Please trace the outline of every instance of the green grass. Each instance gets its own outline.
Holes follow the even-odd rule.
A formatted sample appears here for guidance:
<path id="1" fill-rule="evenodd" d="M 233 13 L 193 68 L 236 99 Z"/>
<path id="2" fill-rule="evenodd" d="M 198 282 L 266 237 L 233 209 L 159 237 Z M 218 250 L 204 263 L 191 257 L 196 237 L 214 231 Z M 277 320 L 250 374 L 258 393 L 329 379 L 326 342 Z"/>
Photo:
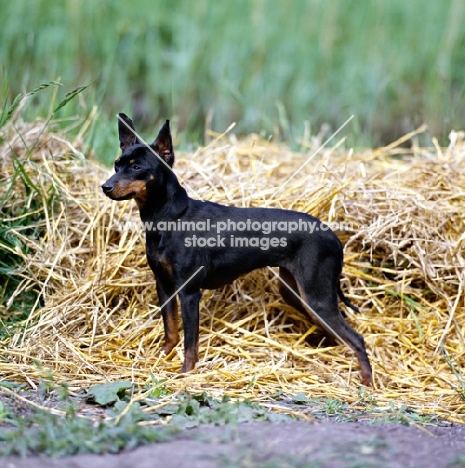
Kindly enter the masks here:
<path id="1" fill-rule="evenodd" d="M 465 378 L 462 372 L 461 364 L 457 360 L 452 354 L 452 356 L 448 353 L 444 344 L 440 345 L 441 352 L 445 361 L 448 365 L 455 377 L 456 377 L 457 383 L 455 386 L 455 390 L 461 399 L 465 402 Z"/>
<path id="2" fill-rule="evenodd" d="M 201 140 L 209 112 L 213 112 L 212 128 L 221 132 L 236 120 L 238 133 L 261 132 L 277 136 L 297 144 L 304 134 L 306 121 L 314 134 L 327 121 L 334 131 L 352 114 L 356 116 L 344 133 L 351 145 L 376 144 L 389 141 L 425 121 L 430 125 L 431 132 L 445 142 L 450 129 L 465 128 L 465 28 L 465 8 L 460 0 L 365 1 L 330 0 L 326 2 L 302 0 L 268 2 L 261 0 L 238 0 L 234 2 L 146 0 L 116 1 L 69 0 L 58 2 L 47 0 L 6 2 L 2 2 L 0 56 L 0 79 L 8 83 L 8 97 L 11 102 L 17 93 L 51 79 L 60 79 L 64 84 L 61 95 L 86 83 L 91 85 L 74 104 L 61 113 L 63 117 L 85 118 L 94 105 L 100 108 L 88 140 L 98 159 L 109 162 L 113 155 L 116 112 L 123 111 L 134 116 L 142 131 L 153 131 L 161 120 L 172 117 L 180 143 Z M 50 107 L 46 98 L 38 97 L 31 112 L 42 114 Z"/>
<path id="3" fill-rule="evenodd" d="M 227 397 L 217 401 L 204 393 L 199 395 L 183 394 L 172 397 L 169 405 L 160 405 L 160 399 L 166 396 L 166 391 L 159 396 L 163 386 L 158 382 L 143 389 L 143 395 L 136 400 L 131 398 L 131 393 L 139 391 L 124 382 L 111 382 L 90 388 L 86 396 L 70 396 L 66 385 L 56 383 L 51 373 L 45 372 L 36 393 L 30 393 L 21 386 L 7 382 L 0 382 L 0 455 L 43 453 L 52 456 L 60 456 L 84 453 L 116 453 L 125 448 L 132 448 L 146 443 L 170 440 L 176 434 L 183 429 L 202 426 L 236 425 L 241 422 L 258 421 L 281 421 L 294 419 L 288 415 L 274 413 L 260 405 L 247 400 L 241 401 L 232 401 Z M 13 399 L 2 396 L 8 390 L 7 395 L 19 394 L 37 406 L 20 405 Z M 76 409 L 82 406 L 84 399 L 95 403 L 95 410 L 88 404 L 84 415 Z M 95 388 L 99 387 L 100 396 L 106 393 L 104 400 L 94 401 Z M 48 408 L 53 408 L 54 412 L 61 411 L 62 415 L 53 414 Z M 163 421 L 162 425 L 156 424 Z"/>
<path id="4" fill-rule="evenodd" d="M 255 421 L 289 422 L 299 418 L 299 413 L 314 416 L 318 422 L 331 417 L 333 421 L 345 423 L 364 419 L 408 425 L 439 424 L 440 420 L 431 416 L 421 416 L 405 407 L 393 404 L 388 408 L 382 409 L 376 408 L 376 402 L 369 396 L 362 394 L 357 409 L 351 409 L 348 404 L 336 399 L 306 399 L 280 396 L 281 413 L 277 413 L 251 400 L 232 400 L 226 396 L 218 400 L 206 394 L 170 394 L 162 381 L 153 381 L 144 388 L 136 387 L 129 382 L 119 381 L 110 382 L 89 388 L 86 392 L 70 393 L 65 382 L 57 383 L 49 370 L 40 368 L 43 376 L 36 391 L 28 390 L 26 386 L 4 381 L 0 383 L 0 455 L 42 453 L 52 456 L 60 456 L 84 453 L 116 453 L 125 448 L 131 448 L 151 442 L 160 442 L 170 440 L 185 429 L 197 427 L 227 426 L 233 430 L 239 423 Z M 269 460 L 247 450 L 224 466 L 261 466 L 270 468 L 279 462 L 283 466 L 306 466 L 303 459 L 293 456 Z M 375 438 L 365 440 L 359 443 L 372 447 L 374 453 L 384 444 Z M 350 456 L 359 454 L 360 450 L 352 447 Z M 316 459 L 314 467 L 320 467 L 320 462 Z"/>
<path id="5" fill-rule="evenodd" d="M 12 173 L 11 177 L 3 177 L 0 186 L 0 211 L 2 215 L 0 226 L 0 341 L 21 321 L 27 318 L 34 305 L 40 305 L 39 292 L 28 285 L 29 276 L 24 267 L 24 260 L 31 251 L 26 239 L 37 240 L 44 234 L 46 217 L 54 217 L 55 207 L 60 198 L 60 194 L 56 189 L 56 184 L 38 184 L 37 181 L 42 177 L 50 180 L 53 176 L 32 156 L 39 142 L 39 136 L 35 141 L 27 143 L 14 119 L 18 119 L 17 114 L 21 107 L 26 114 L 29 105 L 36 99 L 48 98 L 49 108 L 41 123 L 37 123 L 37 129 L 41 135 L 50 130 L 50 125 L 61 126 L 56 121 L 87 87 L 80 86 L 59 97 L 57 91 L 61 86 L 55 82 L 45 82 L 29 92 L 17 94 L 13 100 L 5 99 L 0 114 L 0 143 L 8 148 L 11 157 Z M 12 124 L 23 144 L 21 151 L 15 150 L 7 141 L 3 141 L 2 131 L 7 124 Z M 21 194 L 22 200 L 18 201 L 18 194 Z M 6 95 L 8 90 L 4 89 Z"/>
<path id="6" fill-rule="evenodd" d="M 330 418 L 338 422 L 351 422 L 360 420 L 364 420 L 370 423 L 396 423 L 408 426 L 422 424 L 440 424 L 442 420 L 435 414 L 421 414 L 402 404 L 397 404 L 392 400 L 388 407 L 380 407 L 374 396 L 361 387 L 359 390 L 359 400 L 354 405 L 350 405 L 342 400 L 330 397 L 322 398 L 309 398 L 300 392 L 289 399 L 283 398 L 281 394 L 275 397 L 276 400 L 281 400 L 295 410 L 297 413 L 302 412 L 306 413 L 310 412 L 318 420 L 324 420 Z"/>
<path id="7" fill-rule="evenodd" d="M 117 453 L 124 448 L 130 449 L 151 442 L 159 442 L 169 440 L 177 430 L 149 427 L 138 424 L 146 418 L 135 406 L 133 411 L 129 412 L 115 424 L 109 423 L 103 420 L 93 421 L 92 419 L 78 416 L 73 405 L 68 405 L 66 409 L 66 417 L 61 417 L 42 411 L 34 411 L 26 417 L 14 417 L 4 407 L 2 421 L 5 426 L 0 428 L 0 455 L 11 455 L 15 454 L 25 456 L 31 453 L 43 453 L 50 456 L 57 456 L 73 455 L 85 453 Z"/>
<path id="8" fill-rule="evenodd" d="M 235 430 L 239 423 L 255 421 L 291 421 L 296 419 L 300 409 L 307 415 L 313 414 L 317 421 L 325 420 L 329 416 L 342 423 L 369 417 L 381 411 L 386 417 L 377 421 L 419 425 L 437 423 L 441 420 L 422 418 L 402 406 L 379 410 L 374 407 L 377 401 L 361 392 L 359 410 L 351 410 L 346 403 L 335 399 L 303 399 L 301 395 L 290 397 L 279 396 L 282 408 L 293 409 L 294 416 L 274 412 L 257 403 L 247 400 L 230 400 L 227 396 L 218 401 L 205 393 L 194 395 L 189 393 L 172 395 L 164 386 L 164 382 L 154 380 L 144 388 L 138 388 L 123 381 L 111 382 L 92 387 L 86 393 L 70 394 L 66 385 L 55 381 L 51 372 L 41 368 L 43 375 L 37 391 L 33 392 L 17 384 L 6 382 L 0 382 L 0 455 L 27 455 L 40 453 L 56 457 L 86 453 L 115 453 L 149 443 L 169 441 L 182 434 L 183 439 L 199 437 L 196 433 L 184 432 L 187 428 L 221 426 L 228 427 L 222 436 L 215 435 L 214 443 L 234 441 Z M 307 467 L 320 468 L 332 466 L 333 462 L 344 462 L 344 466 L 376 467 L 388 452 L 393 450 L 382 436 L 373 434 L 355 442 L 339 441 L 329 441 L 316 456 L 297 451 L 282 455 L 269 453 L 254 442 L 237 439 L 234 456 L 204 454 L 205 458 L 224 467 L 245 467 L 254 466 L 263 468 L 286 467 Z M 456 460 L 457 466 L 463 466 L 463 457 Z M 26 405 L 18 396 L 37 406 Z M 51 414 L 51 410 L 61 411 L 62 415 Z M 200 437 L 207 440 L 205 430 Z M 366 410 L 360 410 L 363 404 L 367 405 Z M 103 399 L 95 400 L 96 393 Z M 92 400 L 94 405 L 87 404 Z"/>

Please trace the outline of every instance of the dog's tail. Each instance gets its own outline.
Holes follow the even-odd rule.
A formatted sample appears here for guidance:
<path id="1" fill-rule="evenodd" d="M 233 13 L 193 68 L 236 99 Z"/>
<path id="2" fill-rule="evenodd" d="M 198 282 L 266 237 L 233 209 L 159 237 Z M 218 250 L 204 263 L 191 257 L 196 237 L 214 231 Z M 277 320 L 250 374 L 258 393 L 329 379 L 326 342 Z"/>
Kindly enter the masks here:
<path id="1" fill-rule="evenodd" d="M 349 307 L 357 313 L 361 313 L 360 312 L 359 308 L 353 305 L 346 297 L 342 291 L 339 283 L 338 282 L 337 291 L 338 295 L 341 300 L 345 305 Z"/>

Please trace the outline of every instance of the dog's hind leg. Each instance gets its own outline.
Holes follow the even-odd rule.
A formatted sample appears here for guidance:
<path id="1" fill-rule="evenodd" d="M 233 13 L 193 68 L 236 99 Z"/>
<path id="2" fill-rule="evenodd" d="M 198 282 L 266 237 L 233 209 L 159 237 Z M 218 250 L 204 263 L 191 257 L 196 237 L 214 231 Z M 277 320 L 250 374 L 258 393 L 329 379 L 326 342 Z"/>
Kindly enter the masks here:
<path id="1" fill-rule="evenodd" d="M 300 295 L 305 301 L 305 307 L 310 315 L 331 335 L 338 341 L 343 343 L 350 347 L 355 353 L 358 359 L 361 370 L 362 378 L 362 383 L 367 386 L 372 386 L 372 369 L 367 354 L 363 337 L 352 328 L 346 321 L 339 310 L 338 303 L 337 284 L 339 278 L 330 258 L 326 263 L 320 264 L 318 270 L 310 273 L 309 277 L 303 278 L 296 274 L 295 279 Z"/>
<path id="2" fill-rule="evenodd" d="M 279 273 L 279 287 L 280 293 L 286 303 L 294 308 L 314 322 L 315 321 L 302 300 L 296 280 L 290 271 L 286 268 L 280 266 Z M 335 346 L 336 342 L 333 335 L 326 332 L 326 329 L 323 329 L 325 344 L 328 346 Z M 313 345 L 317 343 L 315 341 L 306 339 L 311 344 Z M 321 336 L 317 339 L 321 340 Z"/>
<path id="3" fill-rule="evenodd" d="M 309 316 L 308 312 L 305 307 L 301 299 L 296 281 L 294 277 L 290 271 L 284 267 L 280 267 L 279 272 L 279 276 L 280 280 L 279 285 L 279 290 L 285 302 L 303 314 Z"/>

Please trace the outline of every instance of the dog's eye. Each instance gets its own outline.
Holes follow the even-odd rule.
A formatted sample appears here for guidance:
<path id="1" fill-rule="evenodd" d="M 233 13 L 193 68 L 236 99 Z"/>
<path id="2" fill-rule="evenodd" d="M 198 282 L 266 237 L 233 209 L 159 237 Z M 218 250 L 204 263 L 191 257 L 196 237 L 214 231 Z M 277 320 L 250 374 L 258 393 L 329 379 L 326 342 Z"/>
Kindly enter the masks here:
<path id="1" fill-rule="evenodd" d="M 141 168 L 136 164 L 133 164 L 131 167 L 132 169 L 137 171 L 138 170 Z"/>

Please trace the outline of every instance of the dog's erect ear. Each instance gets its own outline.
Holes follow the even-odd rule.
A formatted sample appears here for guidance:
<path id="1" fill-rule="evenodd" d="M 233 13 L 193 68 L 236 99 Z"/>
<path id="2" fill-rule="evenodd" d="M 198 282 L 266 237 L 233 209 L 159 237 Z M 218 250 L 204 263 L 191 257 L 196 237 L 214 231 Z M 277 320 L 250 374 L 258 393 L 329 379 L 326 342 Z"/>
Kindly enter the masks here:
<path id="1" fill-rule="evenodd" d="M 172 143 L 172 139 L 170 131 L 169 120 L 166 120 L 157 137 L 152 144 L 152 146 L 159 156 L 172 168 L 174 161 L 174 152 Z"/>
<path id="2" fill-rule="evenodd" d="M 118 129 L 119 135 L 120 147 L 123 151 L 129 147 L 134 144 L 139 143 L 139 141 L 136 135 L 134 125 L 131 119 L 123 113 L 118 113 Z"/>

